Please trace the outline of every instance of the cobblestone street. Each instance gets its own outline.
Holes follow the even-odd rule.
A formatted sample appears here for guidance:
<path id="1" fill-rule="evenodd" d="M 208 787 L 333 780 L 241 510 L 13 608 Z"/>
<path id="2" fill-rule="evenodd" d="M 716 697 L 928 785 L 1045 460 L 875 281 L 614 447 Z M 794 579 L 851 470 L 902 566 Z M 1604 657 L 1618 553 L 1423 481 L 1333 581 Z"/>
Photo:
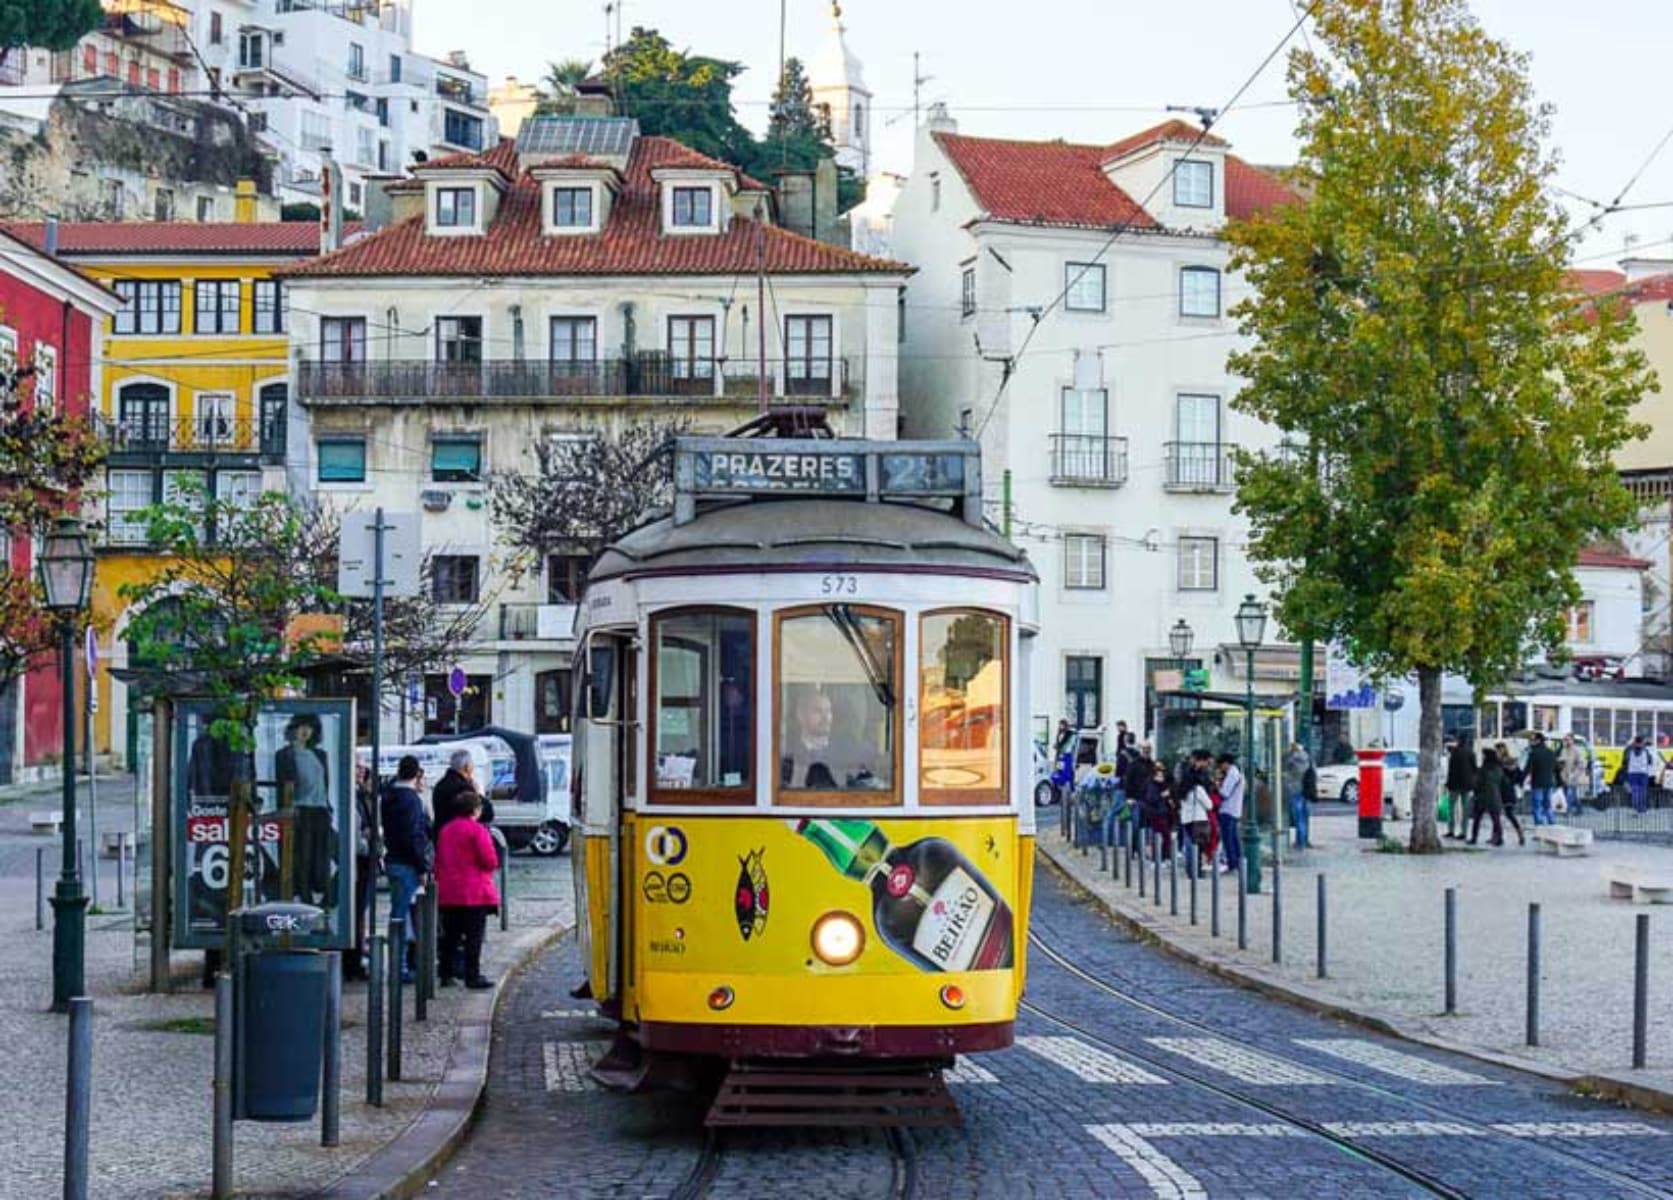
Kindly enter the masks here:
<path id="1" fill-rule="evenodd" d="M 964 1114 L 964 1127 L 887 1136 L 875 1131 L 731 1131 L 706 1139 L 701 1095 L 670 1090 L 624 1095 L 601 1090 L 582 1068 L 607 1047 L 610 1028 L 567 995 L 578 977 L 572 942 L 548 952 L 517 982 L 497 1022 L 485 1109 L 468 1143 L 435 1182 L 438 1195 L 528 1197 L 1045 1197 L 1290 1198 L 1445 1196 L 1528 1198 L 1665 1196 L 1673 1190 L 1673 1121 L 1581 1098 L 1534 1077 L 1385 1038 L 1268 1000 L 1198 971 L 1118 930 L 1095 905 L 1042 863 L 1036 893 L 1027 1001 L 1013 1049 L 962 1061 L 949 1080 Z"/>

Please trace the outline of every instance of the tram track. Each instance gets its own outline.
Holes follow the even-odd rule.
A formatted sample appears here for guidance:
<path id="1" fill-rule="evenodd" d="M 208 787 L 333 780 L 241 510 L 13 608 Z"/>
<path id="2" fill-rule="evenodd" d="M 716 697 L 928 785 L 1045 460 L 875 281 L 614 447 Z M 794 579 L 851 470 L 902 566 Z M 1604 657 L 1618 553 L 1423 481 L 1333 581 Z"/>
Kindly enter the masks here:
<path id="1" fill-rule="evenodd" d="M 668 1200 L 702 1200 L 709 1196 L 725 1167 L 729 1151 L 737 1148 L 736 1141 L 742 1131 L 735 1129 L 707 1128 L 697 1156 L 685 1178 L 668 1194 Z M 909 1132 L 902 1128 L 887 1127 L 875 1131 L 889 1152 L 890 1164 L 886 1200 L 920 1200 L 916 1146 Z M 843 1154 L 854 1153 L 855 1147 L 827 1147 L 829 1153 Z M 758 1136 L 772 1132 L 765 1127 L 751 1131 Z"/>
<path id="2" fill-rule="evenodd" d="M 1117 1041 L 1025 998 L 1019 1007 L 1084 1039 L 1170 1075 L 1318 1137 L 1351 1154 L 1374 1163 L 1437 1196 L 1467 1198 L 1468 1194 L 1372 1145 L 1293 1112 L 1280 1105 L 1181 1065 L 1176 1056 L 1162 1054 L 1128 1041 Z M 1233 1043 L 1253 1051 L 1270 1053 L 1209 1023 L 1178 1015 L 1118 987 L 1086 970 L 1030 929 L 1029 941 L 1044 957 L 1070 977 L 1130 1007 L 1198 1034 Z M 1307 1069 L 1336 1084 L 1416 1109 L 1438 1122 L 1466 1128 L 1475 1136 L 1495 1140 L 1507 1137 L 1490 1126 L 1459 1115 L 1456 1111 L 1308 1061 Z M 1516 1139 L 1521 1152 L 1541 1156 L 1567 1170 L 1581 1172 L 1616 1189 L 1615 1195 L 1666 1198 L 1666 1191 L 1541 1141 Z"/>

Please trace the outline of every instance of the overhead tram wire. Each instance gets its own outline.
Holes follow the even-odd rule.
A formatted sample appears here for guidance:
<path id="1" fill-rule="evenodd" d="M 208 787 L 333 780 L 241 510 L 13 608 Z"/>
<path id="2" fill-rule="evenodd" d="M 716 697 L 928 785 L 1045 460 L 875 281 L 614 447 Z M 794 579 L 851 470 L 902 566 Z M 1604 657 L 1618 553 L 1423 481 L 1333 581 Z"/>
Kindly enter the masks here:
<path id="1" fill-rule="evenodd" d="M 1147 213 L 1149 204 L 1164 186 L 1172 182 L 1179 163 L 1189 158 L 1207 137 L 1212 129 L 1231 111 L 1316 10 L 1320 0 L 1312 0 L 1279 41 L 1273 46 L 1225 104 L 1204 119 L 1202 128 L 1183 155 L 1175 158 L 1167 171 L 1136 206 L 1138 213 Z M 1099 265 L 1120 236 L 1134 227 L 1134 220 L 1129 219 L 1117 225 L 1075 278 L 1067 281 L 1050 302 L 1040 310 L 1015 353 L 1006 360 L 1002 376 L 994 397 L 976 430 L 975 440 L 979 441 L 1016 373 L 1016 367 L 1027 352 L 1032 341 L 1047 316 L 1064 302 L 1070 290 L 1092 265 Z"/>

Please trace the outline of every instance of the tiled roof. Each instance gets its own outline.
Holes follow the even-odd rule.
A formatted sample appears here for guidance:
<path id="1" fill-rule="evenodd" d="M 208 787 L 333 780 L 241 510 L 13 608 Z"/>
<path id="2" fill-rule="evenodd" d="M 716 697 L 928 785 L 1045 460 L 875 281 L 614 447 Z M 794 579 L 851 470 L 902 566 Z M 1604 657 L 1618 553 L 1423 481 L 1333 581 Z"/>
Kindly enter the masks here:
<path id="1" fill-rule="evenodd" d="M 1200 131 L 1178 120 L 1164 123 L 1107 146 L 981 138 L 946 133 L 936 134 L 936 140 L 968 185 L 984 212 L 993 219 L 1030 224 L 1106 229 L 1123 224 L 1138 229 L 1160 229 L 1158 222 L 1103 172 L 1104 164 L 1144 145 L 1160 140 L 1194 141 Z M 1297 195 L 1274 175 L 1229 154 L 1225 156 L 1226 216 L 1243 219 L 1274 205 L 1297 201 Z M 1223 147 L 1226 143 L 1209 134 L 1203 142 Z"/>
<path id="2" fill-rule="evenodd" d="M 617 275 L 646 274 L 754 274 L 757 264 L 758 225 L 745 217 L 733 217 L 727 230 L 717 235 L 662 233 L 659 194 L 651 174 L 657 167 L 714 166 L 732 170 L 665 137 L 636 138 L 624 175 L 622 192 L 611 205 L 606 231 L 598 235 L 549 236 L 544 233 L 539 181 L 517 172 L 486 235 L 438 237 L 426 234 L 424 218 L 419 215 L 355 242 L 329 256 L 281 272 L 297 277 Z M 768 225 L 765 230 L 765 270 L 773 274 L 908 273 L 908 266 L 823 243 Z M 514 142 L 507 140 L 491 151 L 459 166 L 515 162 Z"/>
<path id="3" fill-rule="evenodd" d="M 1575 269 L 1567 272 L 1567 282 L 1577 290 L 1593 295 L 1617 291 L 1626 284 L 1626 276 L 1618 271 L 1602 269 Z"/>
<path id="4" fill-rule="evenodd" d="M 460 152 L 436 158 L 414 165 L 412 169 L 414 173 L 453 169 L 481 169 L 496 172 L 509 183 L 520 171 L 514 140 L 502 138 L 494 147 L 482 152 Z"/>
<path id="5" fill-rule="evenodd" d="M 318 254 L 320 235 L 318 222 L 218 223 L 170 222 L 62 222 L 59 226 L 59 251 L 61 255 L 133 255 L 204 254 L 270 256 L 301 256 Z M 43 223 L 12 223 L 1 226 L 10 235 L 38 249 L 45 247 L 45 235 Z M 358 230 L 358 224 L 349 223 L 345 231 L 350 234 Z"/>
<path id="6" fill-rule="evenodd" d="M 1582 567 L 1632 569 L 1641 571 L 1650 569 L 1653 564 L 1646 560 L 1632 556 L 1606 546 L 1593 546 L 1584 548 L 1579 553 L 1577 563 Z"/>
<path id="7" fill-rule="evenodd" d="M 1673 274 L 1664 273 L 1640 278 L 1625 285 L 1619 290 L 1635 304 L 1658 302 L 1673 302 Z"/>

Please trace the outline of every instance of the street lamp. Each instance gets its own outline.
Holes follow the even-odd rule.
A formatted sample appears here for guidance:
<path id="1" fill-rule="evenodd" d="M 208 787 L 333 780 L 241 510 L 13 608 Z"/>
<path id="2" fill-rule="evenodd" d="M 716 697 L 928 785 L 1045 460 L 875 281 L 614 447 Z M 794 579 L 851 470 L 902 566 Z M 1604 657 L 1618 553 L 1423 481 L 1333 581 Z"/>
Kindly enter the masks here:
<path id="1" fill-rule="evenodd" d="M 87 898 L 83 890 L 77 853 L 74 731 L 76 715 L 74 665 L 73 660 L 76 619 L 89 605 L 94 564 L 93 556 L 79 519 L 61 516 L 44 541 L 38 565 L 46 606 L 59 623 L 63 718 L 61 871 L 52 902 L 54 913 L 53 972 L 53 1011 L 68 1012 L 70 999 L 85 993 L 85 929 Z"/>
<path id="2" fill-rule="evenodd" d="M 1243 852 L 1245 857 L 1246 889 L 1249 894 L 1259 894 L 1261 883 L 1259 825 L 1254 792 L 1254 722 L 1255 718 L 1254 667 L 1255 652 L 1263 642 L 1267 615 L 1265 607 L 1250 593 L 1238 608 L 1235 618 L 1239 643 L 1246 653 L 1246 675 L 1245 790 L 1243 817 Z"/>
<path id="3" fill-rule="evenodd" d="M 1183 618 L 1179 618 L 1171 629 L 1168 636 L 1171 653 L 1175 659 L 1182 659 L 1189 655 L 1193 646 L 1194 632 L 1192 628 Z"/>

